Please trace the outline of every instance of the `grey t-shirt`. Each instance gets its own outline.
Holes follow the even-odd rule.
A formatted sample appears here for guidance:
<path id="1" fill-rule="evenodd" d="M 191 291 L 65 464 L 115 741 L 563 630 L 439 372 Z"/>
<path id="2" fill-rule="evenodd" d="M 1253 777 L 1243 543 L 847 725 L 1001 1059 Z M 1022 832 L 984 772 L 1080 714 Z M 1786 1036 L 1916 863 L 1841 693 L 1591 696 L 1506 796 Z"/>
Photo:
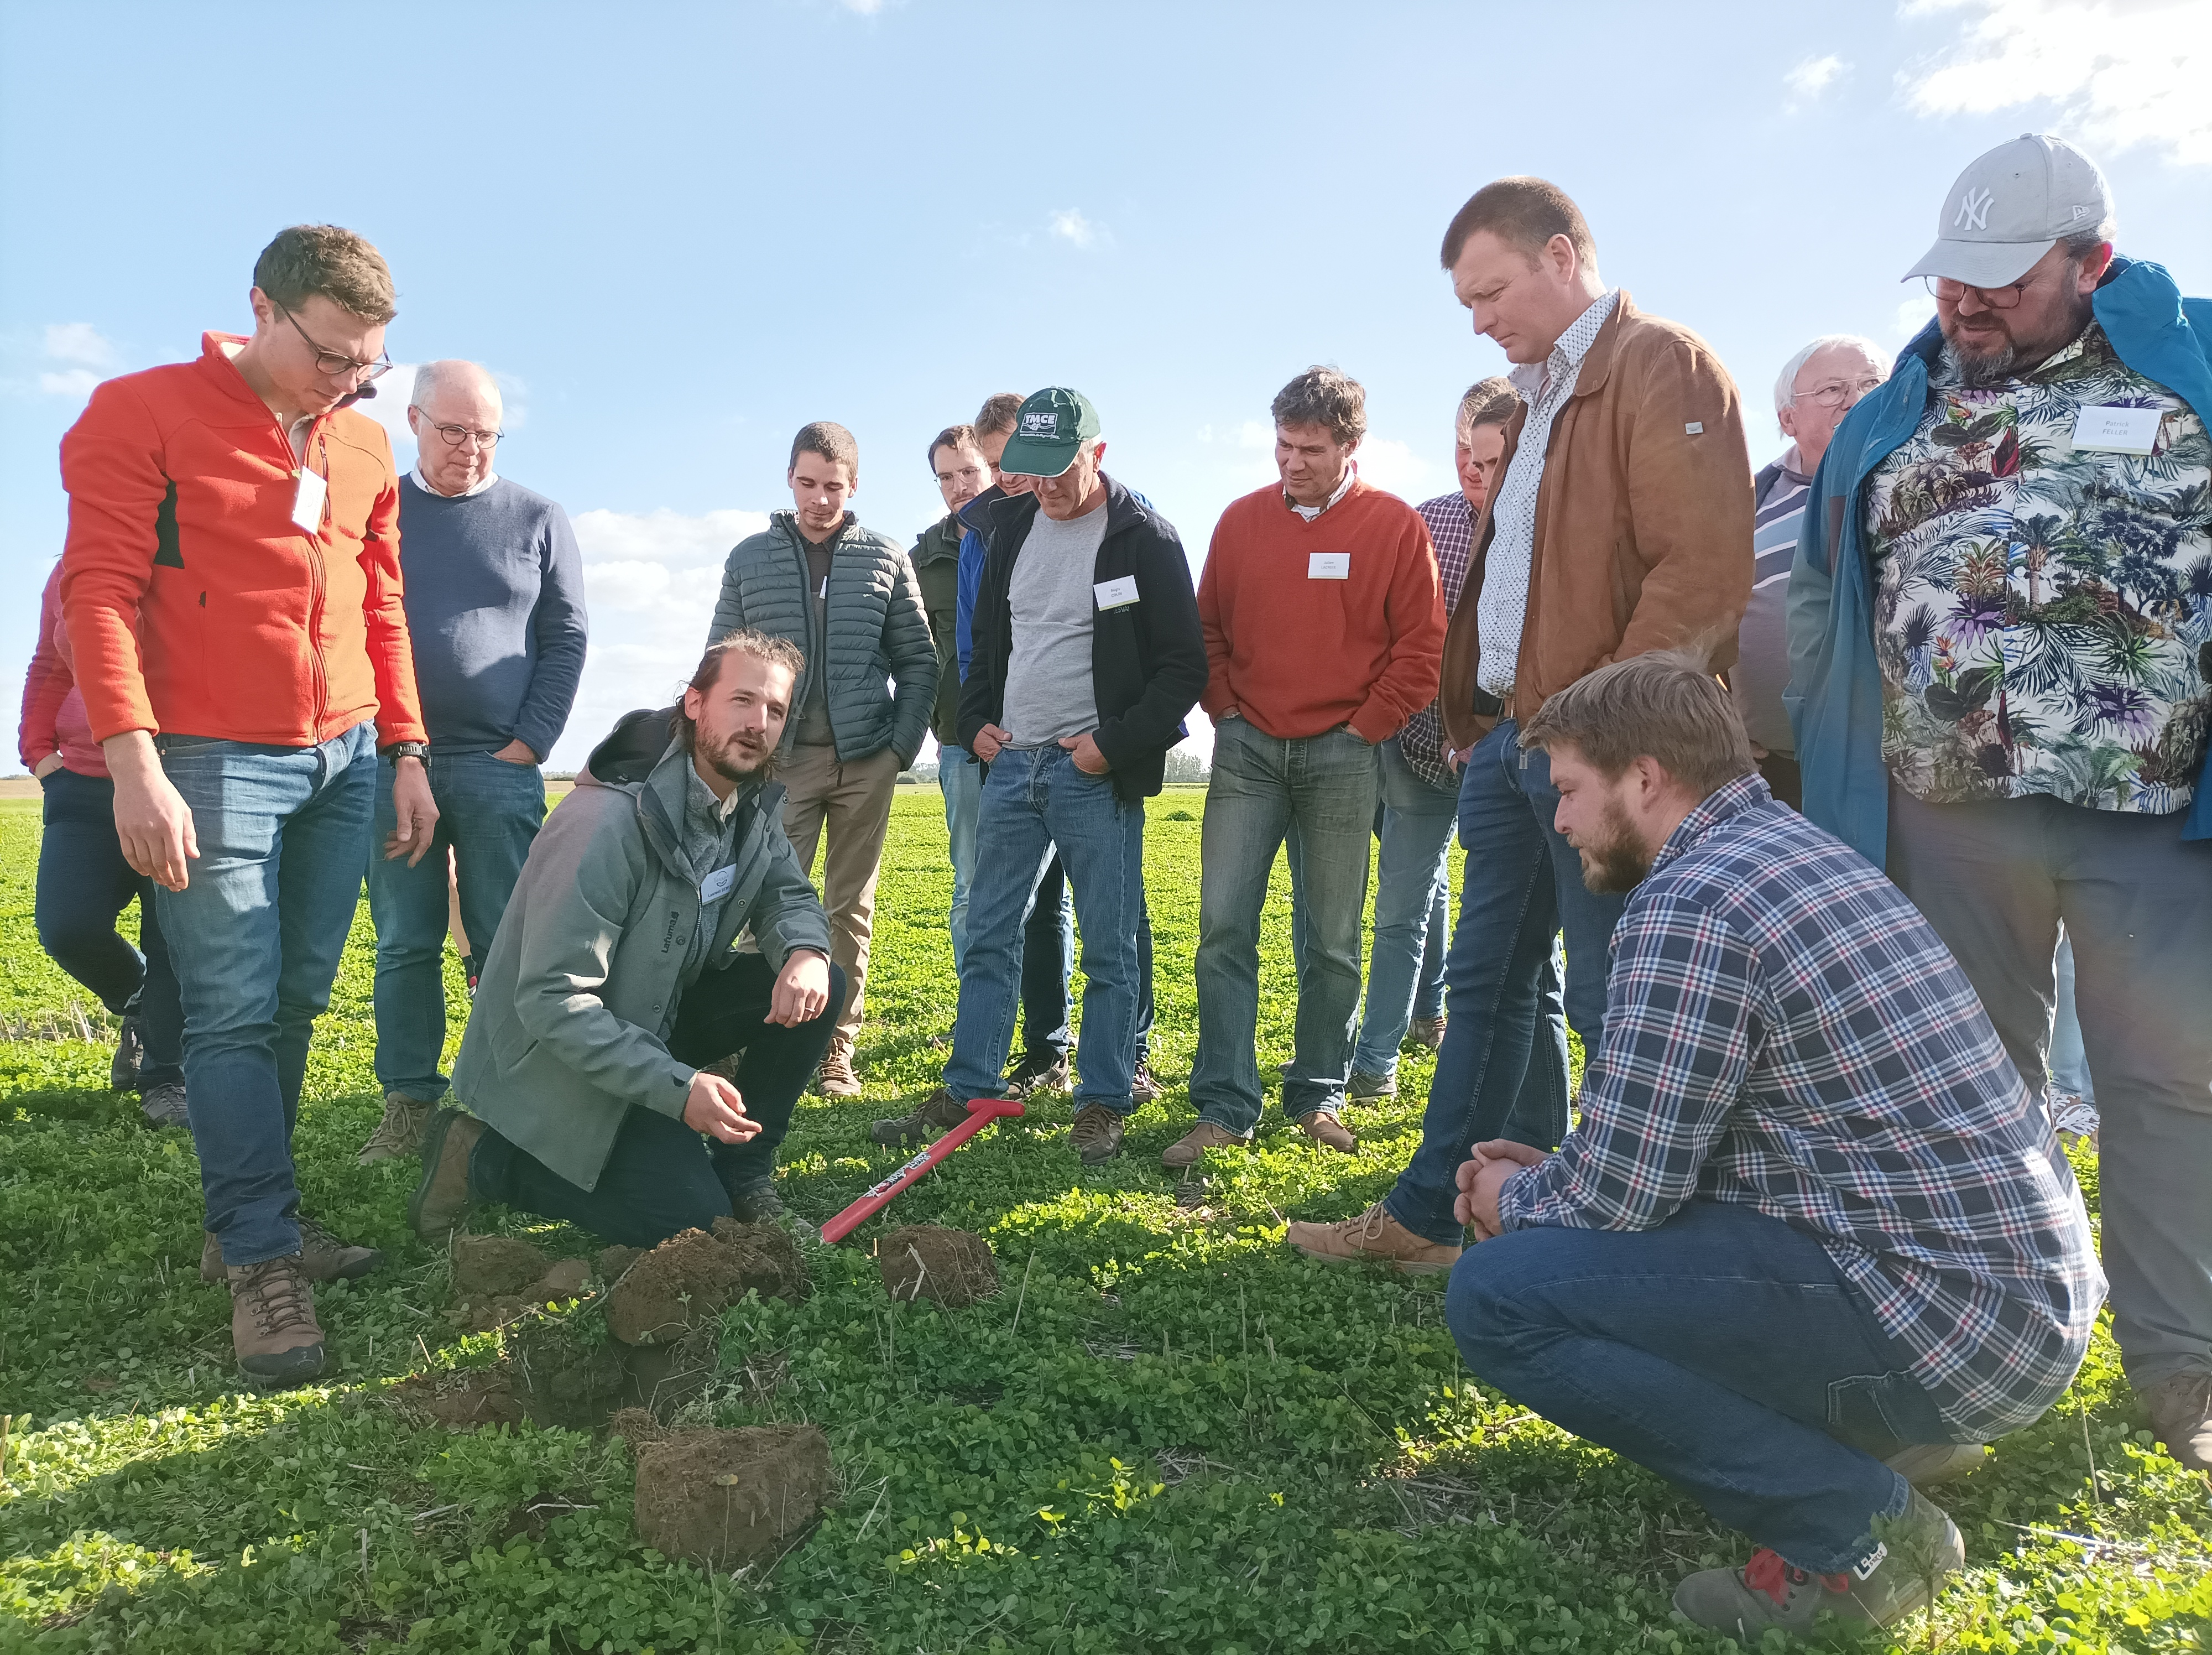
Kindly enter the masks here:
<path id="1" fill-rule="evenodd" d="M 1097 553 L 1104 536 L 1109 513 L 1103 500 L 1091 512 L 1062 523 L 1037 512 L 1016 561 L 1011 579 L 1012 641 L 1002 720 L 1016 748 L 1038 748 L 1096 728 L 1098 722 L 1092 671 L 1093 586 Z"/>

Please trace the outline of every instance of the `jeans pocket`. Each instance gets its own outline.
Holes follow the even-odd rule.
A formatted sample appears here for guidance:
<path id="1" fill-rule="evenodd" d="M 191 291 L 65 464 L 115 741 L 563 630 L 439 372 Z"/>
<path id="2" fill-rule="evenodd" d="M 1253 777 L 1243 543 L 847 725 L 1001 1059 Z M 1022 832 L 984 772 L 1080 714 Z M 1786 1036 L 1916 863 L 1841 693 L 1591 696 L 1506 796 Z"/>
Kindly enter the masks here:
<path id="1" fill-rule="evenodd" d="M 1826 1433 L 1836 1439 L 1879 1457 L 1893 1451 L 1898 1444 L 1951 1441 L 1951 1437 L 1931 1399 L 1909 1372 L 1893 1371 L 1885 1373 L 1855 1376 L 1832 1381 L 1828 1390 Z"/>

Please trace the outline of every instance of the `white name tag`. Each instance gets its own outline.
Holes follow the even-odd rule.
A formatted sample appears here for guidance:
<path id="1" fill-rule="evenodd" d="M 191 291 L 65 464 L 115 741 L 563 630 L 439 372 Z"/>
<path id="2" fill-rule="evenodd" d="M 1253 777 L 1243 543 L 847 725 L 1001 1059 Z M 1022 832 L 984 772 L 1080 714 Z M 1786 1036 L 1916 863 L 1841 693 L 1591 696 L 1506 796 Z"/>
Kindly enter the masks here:
<path id="1" fill-rule="evenodd" d="M 298 474 L 295 498 L 290 520 L 301 530 L 311 534 L 318 533 L 321 526 L 328 484 L 324 478 L 304 465 Z"/>
<path id="2" fill-rule="evenodd" d="M 2154 451 L 2159 433 L 2162 412 L 2160 409 L 2112 406 L 2089 406 L 2080 410 L 2071 440 L 2076 450 L 2111 452 L 2147 456 Z"/>
<path id="3" fill-rule="evenodd" d="M 735 866 L 732 864 L 717 869 L 709 873 L 702 883 L 701 893 L 702 903 L 711 903 L 718 901 L 728 895 L 734 883 Z"/>
<path id="4" fill-rule="evenodd" d="M 1316 552 L 1310 554 L 1308 576 L 1309 580 L 1348 580 L 1351 555 L 1347 552 Z"/>
<path id="5" fill-rule="evenodd" d="M 1093 584 L 1097 607 L 1103 611 L 1136 604 L 1139 599 L 1138 583 L 1133 575 Z"/>

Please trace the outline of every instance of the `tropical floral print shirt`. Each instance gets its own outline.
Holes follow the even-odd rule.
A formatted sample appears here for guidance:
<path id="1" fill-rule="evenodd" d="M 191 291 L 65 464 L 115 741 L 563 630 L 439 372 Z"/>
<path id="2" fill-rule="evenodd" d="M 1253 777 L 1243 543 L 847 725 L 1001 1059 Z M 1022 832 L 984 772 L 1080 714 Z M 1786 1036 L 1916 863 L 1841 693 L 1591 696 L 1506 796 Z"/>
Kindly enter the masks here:
<path id="1" fill-rule="evenodd" d="M 1929 405 L 1915 435 L 1874 470 L 1865 505 L 1878 577 L 1876 642 L 1885 683 L 1884 757 L 1897 783 L 1930 803 L 2048 795 L 2092 808 L 2165 815 L 2190 804 L 2212 709 L 2212 445 L 2203 421 L 2179 397 L 2127 368 L 2096 325 L 2035 368 L 1994 386 L 1966 388 L 1948 349 L 1931 370 Z M 2159 434 L 2148 456 L 2075 447 L 2075 421 L 2085 408 L 2159 408 Z"/>

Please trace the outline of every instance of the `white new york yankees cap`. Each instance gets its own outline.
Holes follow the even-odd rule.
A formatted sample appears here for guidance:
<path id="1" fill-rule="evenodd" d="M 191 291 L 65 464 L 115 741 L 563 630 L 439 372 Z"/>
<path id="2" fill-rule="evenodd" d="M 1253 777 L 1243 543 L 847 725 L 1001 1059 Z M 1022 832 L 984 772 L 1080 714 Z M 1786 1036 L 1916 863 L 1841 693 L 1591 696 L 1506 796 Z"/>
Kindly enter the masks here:
<path id="1" fill-rule="evenodd" d="M 2045 134 L 2027 134 L 1984 154 L 1964 169 L 1947 195 L 1934 247 L 1901 280 L 1932 275 L 1982 288 L 2005 286 L 2017 281 L 2062 237 L 2097 227 L 2110 216 L 2110 198 L 2103 175 L 2094 162 L 2063 141 Z"/>

